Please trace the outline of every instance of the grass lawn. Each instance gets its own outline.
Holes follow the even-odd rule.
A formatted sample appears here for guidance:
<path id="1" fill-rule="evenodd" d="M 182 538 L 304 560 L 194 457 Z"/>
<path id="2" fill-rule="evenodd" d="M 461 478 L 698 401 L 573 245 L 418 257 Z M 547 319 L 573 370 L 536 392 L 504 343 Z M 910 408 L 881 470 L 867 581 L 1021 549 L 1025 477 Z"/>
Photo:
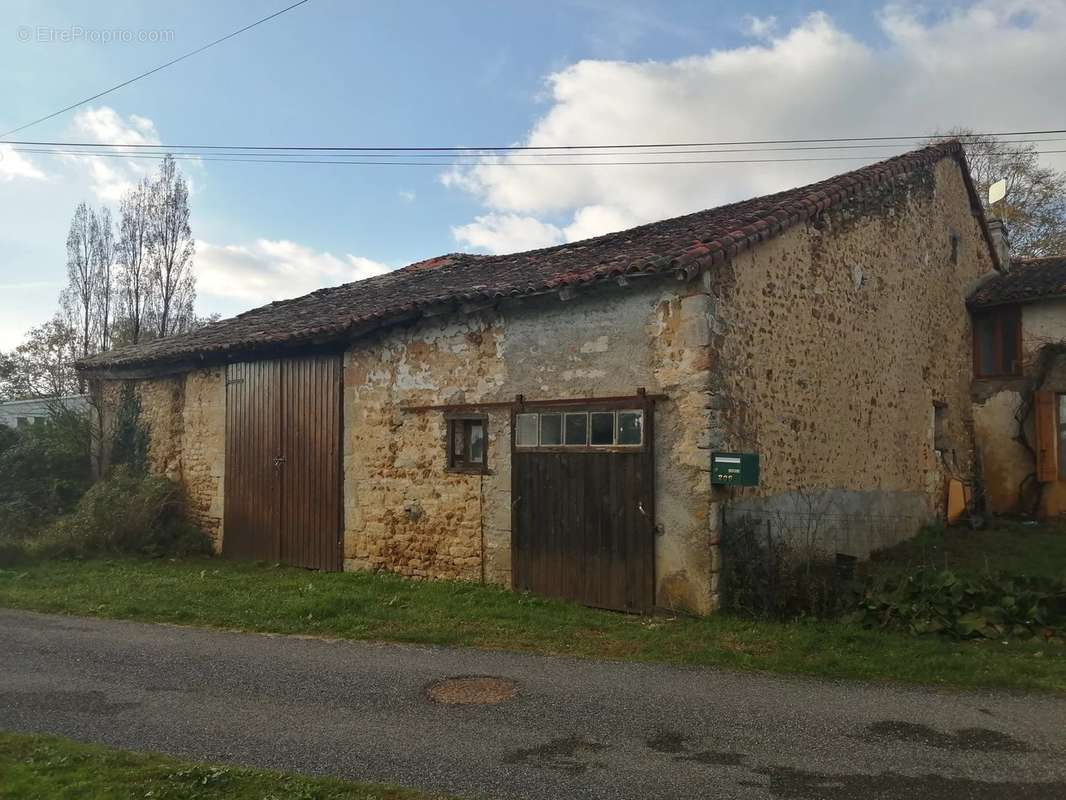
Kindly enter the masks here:
<path id="1" fill-rule="evenodd" d="M 514 650 L 587 657 L 716 666 L 851 679 L 890 680 L 964 688 L 994 687 L 1066 693 L 1066 646 L 1039 642 L 957 642 L 911 637 L 834 623 L 779 624 L 719 615 L 703 619 L 628 616 L 464 582 L 416 582 L 385 574 L 327 573 L 214 559 L 150 560 L 132 559 L 44 562 L 0 570 L 0 606 L 42 611 L 245 630 Z"/>
<path id="2" fill-rule="evenodd" d="M 961 575 L 975 576 L 988 572 L 1004 572 L 1012 575 L 1066 577 L 1066 526 L 1059 524 L 1026 525 L 1020 522 L 997 520 L 991 528 L 976 531 L 962 526 L 945 530 L 926 529 L 914 538 L 876 554 L 867 567 L 873 571 L 896 570 L 926 565 L 949 569 Z"/>
<path id="3" fill-rule="evenodd" d="M 91 798 L 95 800 L 127 800 L 135 797 L 162 800 L 209 800 L 216 798 L 235 800 L 288 800 L 431 800 L 431 795 L 398 788 L 226 766 L 217 766 L 183 761 L 160 755 L 135 753 L 39 735 L 0 733 L 0 796 L 8 800 L 37 800 L 41 798 Z"/>

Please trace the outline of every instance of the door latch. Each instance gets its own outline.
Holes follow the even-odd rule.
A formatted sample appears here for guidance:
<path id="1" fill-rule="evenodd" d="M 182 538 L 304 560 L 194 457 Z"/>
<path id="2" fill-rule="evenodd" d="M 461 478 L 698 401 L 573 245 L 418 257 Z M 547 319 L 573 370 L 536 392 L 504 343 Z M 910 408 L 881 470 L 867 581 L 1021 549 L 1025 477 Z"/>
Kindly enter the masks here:
<path id="1" fill-rule="evenodd" d="M 275 468 L 279 467 L 288 460 L 283 456 L 278 456 L 273 459 L 273 464 Z"/>

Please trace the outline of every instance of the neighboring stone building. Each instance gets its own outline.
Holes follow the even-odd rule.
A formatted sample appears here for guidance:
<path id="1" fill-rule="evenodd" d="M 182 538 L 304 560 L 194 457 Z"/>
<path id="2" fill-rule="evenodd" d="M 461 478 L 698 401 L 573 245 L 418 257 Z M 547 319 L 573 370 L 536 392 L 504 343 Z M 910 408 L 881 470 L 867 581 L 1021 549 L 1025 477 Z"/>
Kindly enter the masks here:
<path id="1" fill-rule="evenodd" d="M 386 569 L 407 575 L 491 581 L 607 607 L 640 610 L 654 606 L 709 612 L 716 605 L 720 525 L 727 506 L 790 512 L 813 499 L 851 514 L 893 521 L 877 544 L 898 540 L 943 511 L 945 478 L 972 474 L 971 333 L 965 298 L 997 261 L 959 144 L 949 143 L 926 148 L 813 185 L 562 246 L 504 256 L 454 254 L 418 263 L 385 275 L 275 303 L 187 334 L 95 356 L 81 364 L 98 397 L 105 435 L 112 427 L 125 385 L 139 401 L 152 466 L 187 485 L 195 513 L 223 554 L 331 569 Z M 712 452 L 760 454 L 760 484 L 750 487 L 711 485 Z M 840 529 L 832 547 L 863 556 L 873 544 Z"/>
<path id="2" fill-rule="evenodd" d="M 970 298 L 974 321 L 974 413 L 975 431 L 987 508 L 994 513 L 1021 513 L 1045 516 L 1066 513 L 1066 443 L 1063 439 L 1066 420 L 1066 257 L 1015 260 L 1006 272 L 990 278 Z"/>
<path id="3" fill-rule="evenodd" d="M 50 417 L 57 405 L 68 410 L 88 413 L 88 399 L 86 395 L 70 395 L 59 397 L 20 399 L 0 402 L 0 425 L 5 425 L 9 427 L 26 427 L 46 421 Z"/>

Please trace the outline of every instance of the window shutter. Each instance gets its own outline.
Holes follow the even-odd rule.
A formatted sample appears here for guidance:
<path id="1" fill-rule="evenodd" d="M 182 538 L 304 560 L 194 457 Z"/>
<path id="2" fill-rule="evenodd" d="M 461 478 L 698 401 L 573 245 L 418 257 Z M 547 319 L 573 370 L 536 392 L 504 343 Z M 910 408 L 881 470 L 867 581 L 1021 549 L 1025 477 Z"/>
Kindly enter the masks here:
<path id="1" fill-rule="evenodd" d="M 1048 391 L 1036 391 L 1035 396 L 1035 416 L 1034 423 L 1036 446 L 1036 473 L 1038 482 L 1052 482 L 1056 480 L 1058 471 L 1057 467 L 1055 405 L 1055 393 Z"/>

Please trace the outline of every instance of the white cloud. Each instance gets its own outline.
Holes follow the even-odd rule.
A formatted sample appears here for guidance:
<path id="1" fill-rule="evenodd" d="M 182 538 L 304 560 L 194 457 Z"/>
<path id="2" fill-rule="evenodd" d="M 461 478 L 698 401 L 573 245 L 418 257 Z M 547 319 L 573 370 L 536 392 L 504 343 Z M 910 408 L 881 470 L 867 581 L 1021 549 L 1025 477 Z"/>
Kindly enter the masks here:
<path id="1" fill-rule="evenodd" d="M 300 296 L 316 289 L 358 280 L 388 271 L 390 266 L 364 257 L 351 255 L 337 256 L 327 252 L 319 252 L 294 242 L 283 240 L 259 239 L 250 244 L 238 245 L 217 245 L 201 240 L 196 241 L 195 268 L 199 293 L 213 298 L 240 302 L 249 307 L 277 300 Z"/>
<path id="2" fill-rule="evenodd" d="M 563 231 L 556 226 L 539 220 L 533 217 L 510 214 L 491 213 L 476 217 L 475 222 L 452 228 L 452 232 L 457 241 L 467 246 L 493 253 L 500 253 L 540 248 L 563 242 Z"/>
<path id="3" fill-rule="evenodd" d="M 417 196 L 415 190 L 399 190 L 398 195 L 402 200 L 408 203 L 413 203 L 416 199 Z"/>
<path id="4" fill-rule="evenodd" d="M 17 178 L 44 179 L 45 175 L 32 161 L 15 150 L 9 145 L 0 144 L 0 182 L 8 182 Z"/>
<path id="5" fill-rule="evenodd" d="M 135 114 L 124 118 L 110 106 L 88 108 L 75 114 L 72 123 L 74 138 L 80 141 L 125 145 L 157 145 L 162 143 L 154 123 L 151 119 Z M 68 155 L 65 160 L 83 168 L 89 178 L 91 190 L 101 202 L 116 204 L 133 185 L 157 169 L 158 161 L 153 158 L 119 158 L 108 155 Z M 190 159 L 191 163 L 199 164 L 199 159 Z"/>
<path id="6" fill-rule="evenodd" d="M 752 15 L 748 15 L 745 19 L 746 29 L 748 34 L 753 37 L 762 39 L 770 36 L 775 32 L 777 24 L 777 20 L 775 16 L 760 17 Z"/>
<path id="7" fill-rule="evenodd" d="M 1054 101 L 1062 97 L 1060 76 L 1066 73 L 1066 0 L 982 0 L 968 7 L 923 17 L 912 6 L 888 5 L 876 16 L 885 43 L 875 45 L 859 40 L 822 13 L 813 13 L 792 29 L 777 34 L 768 19 L 748 20 L 749 32 L 761 38 L 757 43 L 667 62 L 582 60 L 547 77 L 549 108 L 520 143 L 541 146 L 583 143 L 715 141 L 927 133 L 964 125 L 984 132 L 1055 127 Z M 442 174 L 443 184 L 476 195 L 485 209 L 473 222 L 452 228 L 458 242 L 497 252 L 585 237 L 791 187 L 858 167 L 864 160 L 734 164 L 558 167 L 546 163 L 570 159 L 517 156 L 483 158 L 479 165 Z M 689 153 L 675 158 L 693 160 L 819 157 L 826 152 Z M 899 150 L 876 148 L 852 152 L 870 161 L 888 156 Z M 584 160 L 602 161 L 612 157 L 601 154 Z M 618 160 L 634 160 L 630 152 Z"/>

